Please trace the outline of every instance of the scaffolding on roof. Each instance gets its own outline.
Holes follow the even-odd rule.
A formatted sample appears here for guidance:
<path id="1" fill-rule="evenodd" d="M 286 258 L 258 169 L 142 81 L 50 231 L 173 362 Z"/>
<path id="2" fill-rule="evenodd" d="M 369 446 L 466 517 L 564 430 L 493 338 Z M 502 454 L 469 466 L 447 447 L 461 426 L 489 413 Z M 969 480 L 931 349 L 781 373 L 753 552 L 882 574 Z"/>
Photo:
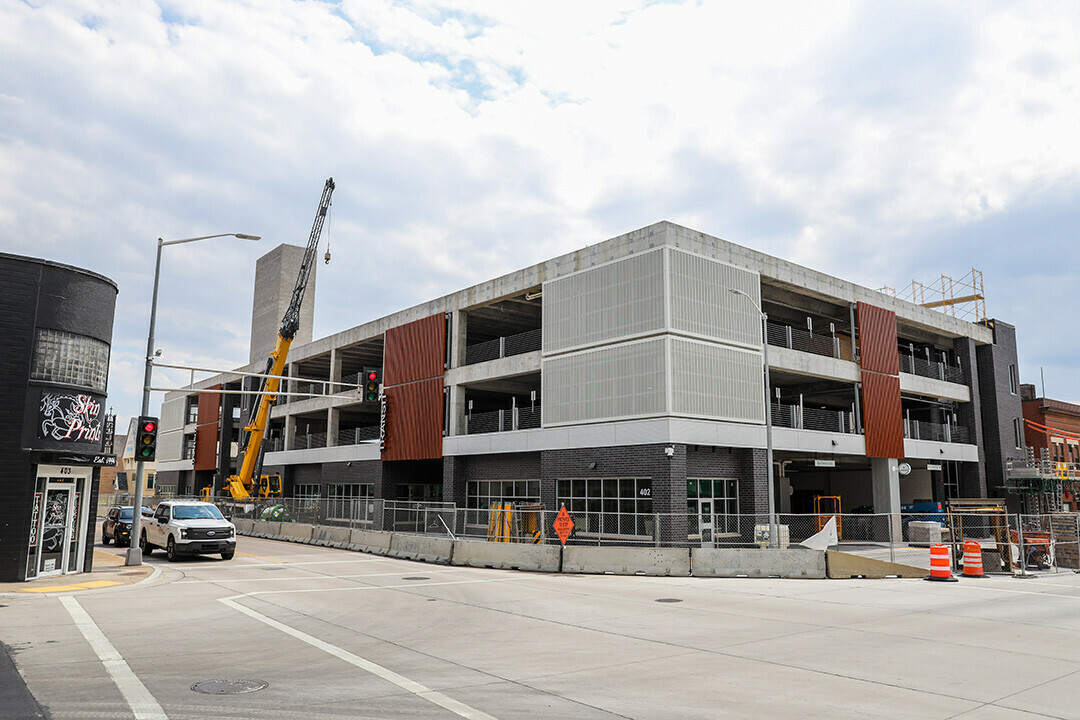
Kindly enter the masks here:
<path id="1" fill-rule="evenodd" d="M 910 289 L 906 289 L 901 293 L 887 285 L 880 287 L 879 291 L 900 299 L 909 301 L 930 309 L 937 309 L 950 316 L 982 323 L 987 319 L 985 303 L 985 296 L 982 271 L 972 268 L 970 272 L 958 280 L 942 273 L 939 280 L 926 284 L 912 279 Z"/>

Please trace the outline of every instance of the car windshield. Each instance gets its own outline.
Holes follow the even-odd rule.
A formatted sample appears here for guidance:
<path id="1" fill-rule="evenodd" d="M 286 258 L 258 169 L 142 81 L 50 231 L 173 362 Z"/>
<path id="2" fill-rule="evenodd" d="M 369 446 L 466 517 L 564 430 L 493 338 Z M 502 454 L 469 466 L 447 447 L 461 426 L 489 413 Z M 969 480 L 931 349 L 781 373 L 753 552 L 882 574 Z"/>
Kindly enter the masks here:
<path id="1" fill-rule="evenodd" d="M 173 515 L 174 519 L 182 520 L 191 519 L 223 519 L 223 517 L 216 507 L 212 506 L 186 506 L 181 505 L 173 507 Z"/>
<path id="2" fill-rule="evenodd" d="M 125 507 L 120 509 L 119 515 L 119 519 L 124 520 L 130 520 L 133 516 L 133 509 L 130 507 Z"/>

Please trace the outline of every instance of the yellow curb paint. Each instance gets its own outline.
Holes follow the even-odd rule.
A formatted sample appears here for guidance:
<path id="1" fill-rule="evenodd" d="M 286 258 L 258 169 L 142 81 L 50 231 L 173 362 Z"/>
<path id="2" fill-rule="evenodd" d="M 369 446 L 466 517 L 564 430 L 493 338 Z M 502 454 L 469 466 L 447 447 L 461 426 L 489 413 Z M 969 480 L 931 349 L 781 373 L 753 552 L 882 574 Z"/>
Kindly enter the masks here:
<path id="1" fill-rule="evenodd" d="M 115 581 L 103 581 L 93 581 L 84 583 L 24 589 L 17 590 L 20 592 L 37 593 L 70 591 L 92 589 L 123 584 Z"/>

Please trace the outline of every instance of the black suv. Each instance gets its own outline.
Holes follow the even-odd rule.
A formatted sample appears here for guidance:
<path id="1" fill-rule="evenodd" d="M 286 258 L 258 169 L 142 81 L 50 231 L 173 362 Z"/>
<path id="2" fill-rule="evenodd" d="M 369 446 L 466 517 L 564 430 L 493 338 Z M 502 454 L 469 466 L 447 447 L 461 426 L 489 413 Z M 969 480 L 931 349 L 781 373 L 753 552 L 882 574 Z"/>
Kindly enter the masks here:
<path id="1" fill-rule="evenodd" d="M 130 546 L 130 535 L 132 523 L 133 511 L 133 506 L 115 506 L 110 508 L 102 524 L 101 535 L 103 545 L 107 545 L 111 541 L 115 542 L 117 546 Z M 143 517 L 149 517 L 152 513 L 152 509 L 143 506 Z"/>

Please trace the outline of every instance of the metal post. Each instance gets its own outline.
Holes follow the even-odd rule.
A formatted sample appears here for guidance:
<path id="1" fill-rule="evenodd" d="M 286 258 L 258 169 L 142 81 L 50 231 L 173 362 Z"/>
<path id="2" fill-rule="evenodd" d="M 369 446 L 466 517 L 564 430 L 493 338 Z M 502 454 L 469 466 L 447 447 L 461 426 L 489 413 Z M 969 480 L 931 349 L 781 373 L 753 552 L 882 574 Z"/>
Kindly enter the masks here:
<path id="1" fill-rule="evenodd" d="M 893 513 L 888 516 L 889 541 L 890 559 L 890 563 L 895 563 L 895 548 L 894 525 L 893 517 L 894 513 Z"/>
<path id="2" fill-rule="evenodd" d="M 154 349 L 154 339 L 156 320 L 156 310 L 159 288 L 161 254 L 164 241 L 159 236 L 157 243 L 152 299 L 144 375 L 144 382 L 140 415 L 148 415 L 149 411 Z M 145 461 L 137 460 L 136 467 L 135 490 L 133 501 L 133 511 L 132 528 L 125 563 L 129 566 L 142 565 L 141 536 L 141 523 Z"/>
<path id="3" fill-rule="evenodd" d="M 766 414 L 766 449 L 768 506 L 770 533 L 769 548 L 778 548 L 777 524 L 775 510 L 775 505 L 773 471 L 773 448 L 771 402 L 769 398 L 771 384 L 768 354 L 767 329 L 767 314 L 761 310 L 763 337 L 763 356 L 765 376 Z"/>
<path id="4" fill-rule="evenodd" d="M 140 415 L 149 415 L 150 395 L 154 353 L 156 316 L 161 260 L 161 252 L 164 245 L 178 244 L 219 237 L 234 236 L 242 239 L 259 240 L 258 236 L 235 233 L 227 233 L 165 242 L 161 237 L 157 238 L 157 244 L 152 299 L 145 365 L 141 411 Z M 140 545 L 143 491 L 145 462 L 138 459 L 136 465 L 135 494 L 133 500 L 133 517 L 131 534 L 125 564 L 129 566 L 142 564 L 142 554 Z"/>

